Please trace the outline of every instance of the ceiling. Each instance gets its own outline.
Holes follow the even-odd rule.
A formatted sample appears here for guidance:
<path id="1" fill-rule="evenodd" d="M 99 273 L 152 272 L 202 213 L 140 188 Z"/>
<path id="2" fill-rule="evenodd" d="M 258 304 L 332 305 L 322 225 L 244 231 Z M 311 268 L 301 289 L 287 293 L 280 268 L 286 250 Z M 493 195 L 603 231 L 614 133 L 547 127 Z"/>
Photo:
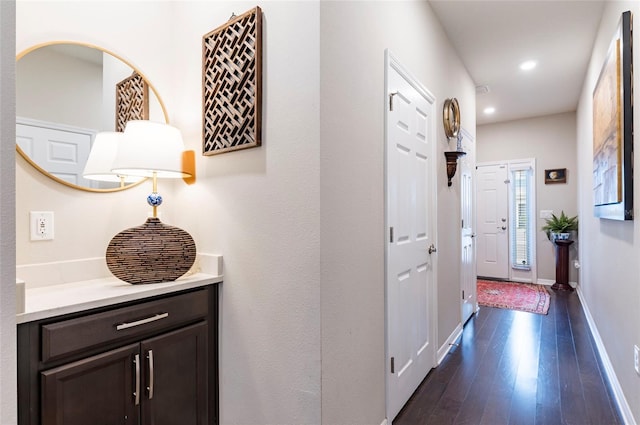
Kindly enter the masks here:
<path id="1" fill-rule="evenodd" d="M 433 9 L 476 86 L 488 85 L 489 92 L 485 94 L 478 93 L 476 99 L 477 125 L 571 111 L 575 111 L 604 7 L 604 1 L 587 0 L 550 1 L 546 0 L 532 1 L 519 0 L 495 1 L 430 0 Z M 518 67 L 524 60 L 535 60 L 538 66 L 530 71 L 523 71 Z M 495 108 L 495 114 L 487 115 L 482 110 L 491 106 Z"/>

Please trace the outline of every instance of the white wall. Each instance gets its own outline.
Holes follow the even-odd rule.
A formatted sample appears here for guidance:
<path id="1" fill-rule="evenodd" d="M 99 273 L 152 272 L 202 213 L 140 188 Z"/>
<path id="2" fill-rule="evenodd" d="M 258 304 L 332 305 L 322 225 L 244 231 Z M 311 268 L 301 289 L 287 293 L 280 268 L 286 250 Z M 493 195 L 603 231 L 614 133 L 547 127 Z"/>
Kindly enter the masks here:
<path id="1" fill-rule="evenodd" d="M 319 4 L 315 2 L 268 2 L 261 3 L 264 13 L 264 103 L 263 147 L 211 157 L 197 156 L 198 175 L 196 185 L 159 183 L 166 200 L 161 208 L 163 221 L 183 227 L 193 235 L 199 251 L 224 255 L 225 280 L 221 287 L 220 382 L 221 423 L 226 424 L 316 424 L 320 423 L 320 373 L 319 140 Z M 142 71 L 164 99 L 171 123 L 181 129 L 187 146 L 201 153 L 201 36 L 227 21 L 233 12 L 239 14 L 255 6 L 256 2 L 118 2 L 18 1 L 17 47 L 20 51 L 40 42 L 63 39 L 90 42 L 120 55 Z M 112 194 L 84 193 L 58 185 L 38 174 L 19 158 L 17 162 L 17 219 L 19 264 L 103 256 L 109 239 L 118 231 L 145 221 L 147 207 L 144 198 L 149 186 Z M 26 218 L 30 209 L 55 211 L 56 239 L 50 242 L 29 243 Z"/>
<path id="2" fill-rule="evenodd" d="M 103 94 L 102 65 L 61 53 L 49 48 L 41 48 L 28 53 L 17 62 L 16 69 L 16 107 L 18 116 L 28 118 L 80 127 L 87 129 L 102 130 L 102 108 Z"/>
<path id="3" fill-rule="evenodd" d="M 452 187 L 447 188 L 444 152 L 456 147 L 447 144 L 440 118 L 444 99 L 456 96 L 461 104 L 463 126 L 475 136 L 475 94 L 474 85 L 454 51 L 427 2 L 320 2 L 321 58 L 321 203 L 322 409 L 323 424 L 380 424 L 385 413 L 384 249 L 385 245 L 384 212 L 384 170 L 383 163 L 384 141 L 384 51 L 387 47 L 436 97 L 438 216 L 438 347 L 442 344 L 460 322 L 460 288 L 459 279 L 460 243 L 460 203 L 458 175 Z"/>
<path id="4" fill-rule="evenodd" d="M 123 229 L 143 223 L 149 209 L 144 199 L 150 188 L 147 184 L 124 192 L 109 194 L 99 194 L 78 191 L 56 183 L 38 173 L 21 157 L 16 159 L 16 260 L 18 265 L 104 256 L 107 245 L 112 236 Z M 149 2 L 67 2 L 18 0 L 16 10 L 16 51 L 21 52 L 35 45 L 56 40 L 68 40 L 93 44 L 115 52 L 140 69 L 161 94 L 168 91 L 174 84 L 171 63 L 157 46 L 172 47 L 171 31 L 158 31 L 158 23 L 171 22 L 171 2 L 158 2 L 149 8 Z M 55 241 L 30 242 L 28 215 L 32 211 L 53 211 L 55 215 Z M 163 219 L 170 224 L 174 222 L 173 206 L 168 196 L 162 208 Z M 168 195 L 172 184 L 161 182 L 160 192 Z M 143 15 L 147 18 L 143 20 L 135 18 Z M 110 22 L 119 22 L 116 27 Z"/>
<path id="5" fill-rule="evenodd" d="M 2 31 L 0 39 L 0 218 L 0 275 L 3 279 L 0 283 L 0 424 L 7 425 L 15 424 L 17 420 L 16 377 L 16 325 L 15 314 L 16 310 L 15 285 L 15 162 L 15 14 L 15 1 L 0 1 L 0 27 Z"/>
<path id="6" fill-rule="evenodd" d="M 222 424 L 320 424 L 320 244 L 319 151 L 320 147 L 319 80 L 319 6 L 317 2 L 258 2 L 263 10 L 264 59 L 263 66 L 263 147 L 206 157 L 198 155 L 198 182 L 192 186 L 179 185 L 177 202 L 181 205 L 178 224 L 197 234 L 199 250 L 224 254 L 225 281 L 222 286 L 220 395 Z M 201 36 L 227 21 L 233 11 L 238 15 L 256 6 L 256 2 L 175 2 L 174 19 L 184 23 L 174 35 L 177 49 L 171 60 L 178 64 L 171 96 L 175 105 L 170 112 L 192 149 L 201 152 Z"/>
<path id="7" fill-rule="evenodd" d="M 574 111 L 566 113 L 478 126 L 477 131 L 477 159 L 478 163 L 530 158 L 536 158 L 536 194 L 537 210 L 535 214 L 536 219 L 537 269 L 538 278 L 555 282 L 555 256 L 554 247 L 540 228 L 545 225 L 545 220 L 539 218 L 539 210 L 553 210 L 558 216 L 562 210 L 570 217 L 578 214 L 577 190 L 578 182 L 576 151 L 576 117 Z M 544 169 L 567 168 L 567 184 L 544 184 Z M 578 272 L 573 266 L 573 261 L 577 256 L 579 239 L 570 249 L 570 282 L 577 282 Z"/>
<path id="8" fill-rule="evenodd" d="M 259 3 L 264 11 L 264 104 L 263 147 L 211 157 L 197 155 L 198 181 L 194 186 L 167 185 L 163 220 L 183 227 L 193 235 L 200 251 L 224 254 L 225 272 L 221 303 L 221 423 L 380 424 L 384 418 L 384 292 L 383 157 L 384 49 L 388 47 L 436 97 L 439 111 L 445 98 L 456 96 L 461 103 L 463 126 L 475 136 L 475 88 L 426 2 L 368 2 L 364 19 L 362 2 L 265 2 Z M 18 50 L 55 38 L 90 42 L 116 52 L 140 69 L 163 97 L 172 123 L 182 130 L 187 146 L 201 151 L 201 35 L 256 4 L 246 2 L 154 2 L 151 8 L 149 2 L 37 2 L 20 0 L 18 4 Z M 119 230 L 141 222 L 146 213 L 143 197 L 147 187 L 109 195 L 74 191 L 51 182 L 18 160 L 18 257 L 24 263 L 102 256 L 109 238 Z M 459 179 L 448 189 L 443 151 L 450 149 L 438 119 L 438 297 L 439 313 L 438 346 L 460 325 L 459 248 Z M 34 245 L 24 240 L 29 209 L 56 210 L 56 241 Z"/>
<path id="9" fill-rule="evenodd" d="M 596 218 L 593 213 L 592 170 L 593 139 L 592 94 L 608 49 L 622 12 L 630 9 L 635 15 L 636 30 L 633 34 L 634 55 L 633 60 L 636 70 L 633 84 L 635 88 L 633 103 L 635 107 L 633 122 L 637 147 L 640 124 L 640 75 L 638 68 L 640 61 L 640 32 L 637 27 L 640 11 L 636 1 L 616 2 L 607 2 L 583 88 L 577 112 L 577 150 L 579 181 L 580 242 L 580 256 L 582 264 L 580 271 L 580 288 L 584 303 L 590 311 L 636 422 L 640 420 L 640 377 L 634 371 L 633 345 L 640 345 L 640 278 L 640 218 L 638 206 L 640 202 L 640 185 L 637 178 L 634 190 L 634 201 L 635 221 L 623 222 Z M 635 165 L 640 163 L 640 151 L 636 148 L 634 154 Z"/>

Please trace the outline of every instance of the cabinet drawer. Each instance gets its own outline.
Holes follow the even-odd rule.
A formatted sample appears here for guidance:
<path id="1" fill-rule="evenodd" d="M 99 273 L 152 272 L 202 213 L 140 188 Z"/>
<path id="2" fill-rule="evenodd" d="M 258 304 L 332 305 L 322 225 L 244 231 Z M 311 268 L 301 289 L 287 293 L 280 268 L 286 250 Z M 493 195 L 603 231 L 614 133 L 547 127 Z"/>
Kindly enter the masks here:
<path id="1" fill-rule="evenodd" d="M 171 297 L 115 309 L 99 313 L 91 314 L 78 318 L 42 325 L 41 332 L 42 361 L 47 362 L 68 356 L 106 344 L 128 339 L 141 337 L 168 329 L 206 317 L 208 313 L 208 299 L 206 290 L 200 290 Z"/>

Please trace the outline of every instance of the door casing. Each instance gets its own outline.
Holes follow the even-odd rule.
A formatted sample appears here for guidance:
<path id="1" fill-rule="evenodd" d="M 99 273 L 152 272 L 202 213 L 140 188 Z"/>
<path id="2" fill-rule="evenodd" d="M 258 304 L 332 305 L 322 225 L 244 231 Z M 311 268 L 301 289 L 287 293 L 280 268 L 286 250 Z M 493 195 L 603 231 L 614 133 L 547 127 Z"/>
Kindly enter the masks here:
<path id="1" fill-rule="evenodd" d="M 487 166 L 504 166 L 506 170 L 506 180 L 510 182 L 512 170 L 517 169 L 530 168 L 532 173 L 531 186 L 530 213 L 530 222 L 533 227 L 531 234 L 531 261 L 530 270 L 521 270 L 512 266 L 511 261 L 511 255 L 510 246 L 514 230 L 513 225 L 513 194 L 509 182 L 507 185 L 506 209 L 507 213 L 507 238 L 506 242 L 507 250 L 506 259 L 508 266 L 507 274 L 505 278 L 511 281 L 527 283 L 537 283 L 537 257 L 536 252 L 537 248 L 536 239 L 536 190 L 536 162 L 534 158 L 518 159 L 477 163 L 476 169 Z M 476 215 L 485 199 L 477 192 L 477 204 Z M 485 277 L 495 277 L 493 276 L 482 276 Z M 478 274 L 481 275 L 479 268 Z"/>

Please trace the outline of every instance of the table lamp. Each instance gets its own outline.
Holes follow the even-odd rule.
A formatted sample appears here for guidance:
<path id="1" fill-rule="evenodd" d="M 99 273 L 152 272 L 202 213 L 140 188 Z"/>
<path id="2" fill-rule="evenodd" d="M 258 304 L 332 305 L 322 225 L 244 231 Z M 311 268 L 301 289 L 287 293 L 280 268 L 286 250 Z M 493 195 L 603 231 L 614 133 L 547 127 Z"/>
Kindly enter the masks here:
<path id="1" fill-rule="evenodd" d="M 145 177 L 118 174 L 113 172 L 113 164 L 117 153 L 118 147 L 125 135 L 121 132 L 98 132 L 95 137 L 83 173 L 84 178 L 90 180 L 109 182 L 116 182 L 120 183 L 120 187 L 124 187 L 125 183 L 137 183 Z"/>
<path id="2" fill-rule="evenodd" d="M 152 177 L 153 191 L 147 198 L 147 202 L 153 207 L 153 214 L 144 224 L 119 232 L 109 243 L 106 253 L 107 268 L 118 278 L 132 284 L 145 284 L 172 281 L 178 278 L 188 271 L 195 261 L 196 251 L 194 240 L 187 232 L 180 228 L 163 224 L 157 216 L 157 209 L 163 201 L 157 190 L 157 178 L 181 178 L 191 176 L 183 171 L 182 160 L 184 145 L 180 131 L 176 128 L 166 124 L 143 120 L 134 120 L 127 123 L 112 166 L 112 172 L 121 175 L 145 177 Z"/>

